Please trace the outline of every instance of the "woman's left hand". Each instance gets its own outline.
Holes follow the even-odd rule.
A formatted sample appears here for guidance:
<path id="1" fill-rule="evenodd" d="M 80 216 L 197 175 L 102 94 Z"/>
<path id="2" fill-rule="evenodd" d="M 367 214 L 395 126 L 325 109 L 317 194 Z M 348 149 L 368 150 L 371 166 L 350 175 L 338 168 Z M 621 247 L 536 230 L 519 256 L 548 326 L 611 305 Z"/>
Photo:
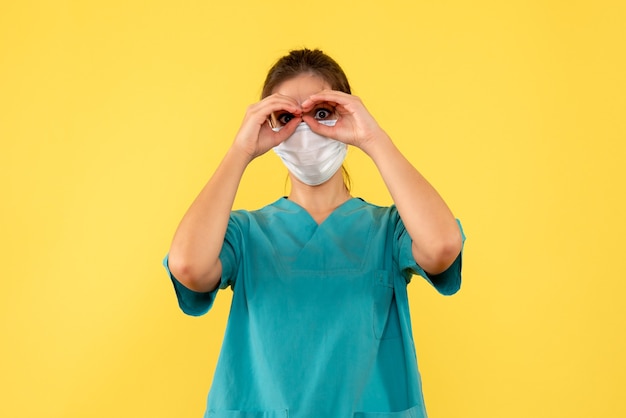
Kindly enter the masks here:
<path id="1" fill-rule="evenodd" d="M 330 90 L 325 90 L 311 96 L 301 104 L 304 122 L 310 127 L 312 131 L 319 134 L 362 149 L 377 138 L 386 135 L 358 97 L 342 92 Z M 335 112 L 338 118 L 337 123 L 333 126 L 327 126 L 320 123 L 308 113 L 319 103 L 328 103 L 335 106 Z"/>

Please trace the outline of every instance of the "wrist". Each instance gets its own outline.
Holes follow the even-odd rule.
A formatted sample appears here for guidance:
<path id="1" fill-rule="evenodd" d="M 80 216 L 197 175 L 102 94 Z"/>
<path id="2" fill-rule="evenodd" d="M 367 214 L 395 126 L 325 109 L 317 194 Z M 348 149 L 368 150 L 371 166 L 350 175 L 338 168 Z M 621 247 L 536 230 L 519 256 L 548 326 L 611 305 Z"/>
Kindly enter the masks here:
<path id="1" fill-rule="evenodd" d="M 383 153 L 390 148 L 394 148 L 395 147 L 391 139 L 384 130 L 380 129 L 379 128 L 379 132 L 375 133 L 371 138 L 364 141 L 358 147 L 371 158 L 373 159 Z"/>
<path id="2" fill-rule="evenodd" d="M 241 167 L 245 168 L 256 156 L 244 147 L 242 147 L 235 141 L 228 150 L 224 158 L 226 160 Z"/>

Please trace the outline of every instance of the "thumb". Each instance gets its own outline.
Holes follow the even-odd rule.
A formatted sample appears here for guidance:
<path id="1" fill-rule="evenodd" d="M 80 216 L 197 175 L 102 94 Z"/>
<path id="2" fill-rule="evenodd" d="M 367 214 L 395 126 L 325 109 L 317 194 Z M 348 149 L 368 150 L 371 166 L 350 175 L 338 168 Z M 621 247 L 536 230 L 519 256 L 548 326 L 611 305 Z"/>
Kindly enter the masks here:
<path id="1" fill-rule="evenodd" d="M 268 126 L 271 130 L 273 134 L 273 142 L 277 145 L 285 141 L 294 133 L 298 126 L 302 121 L 302 117 L 295 117 L 286 124 L 286 125 L 276 130 Z"/>
<path id="2" fill-rule="evenodd" d="M 329 138 L 336 139 L 336 132 L 335 125 L 339 121 L 334 121 L 328 120 L 328 122 L 335 122 L 331 124 L 333 125 L 328 125 L 319 120 L 307 115 L 303 116 L 304 122 L 309 126 L 311 130 L 315 133 Z"/>

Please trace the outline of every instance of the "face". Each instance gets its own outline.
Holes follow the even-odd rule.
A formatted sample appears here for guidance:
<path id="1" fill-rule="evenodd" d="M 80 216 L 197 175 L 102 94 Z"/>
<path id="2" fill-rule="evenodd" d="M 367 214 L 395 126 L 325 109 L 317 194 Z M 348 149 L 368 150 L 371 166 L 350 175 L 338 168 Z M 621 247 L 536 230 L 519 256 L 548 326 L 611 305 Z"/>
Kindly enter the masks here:
<path id="1" fill-rule="evenodd" d="M 318 76 L 310 74 L 302 74 L 287 80 L 277 86 L 272 92 L 293 98 L 300 104 L 306 100 L 310 96 L 323 90 L 328 90 L 332 88 L 326 81 Z M 318 120 L 329 120 L 336 119 L 334 105 L 324 102 L 317 104 L 308 114 Z M 273 128 L 282 127 L 293 118 L 292 114 L 285 112 L 274 112 L 271 116 L 270 121 Z"/>

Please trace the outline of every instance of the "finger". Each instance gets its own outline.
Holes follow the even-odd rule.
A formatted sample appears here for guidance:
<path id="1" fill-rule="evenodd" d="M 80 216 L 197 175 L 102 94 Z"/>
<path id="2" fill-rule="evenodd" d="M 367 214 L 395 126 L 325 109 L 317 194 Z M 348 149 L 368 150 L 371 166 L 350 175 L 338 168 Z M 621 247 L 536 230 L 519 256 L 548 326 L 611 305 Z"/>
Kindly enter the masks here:
<path id="1" fill-rule="evenodd" d="M 273 113 L 282 110 L 295 115 L 300 115 L 302 111 L 297 101 L 289 96 L 276 95 L 269 96 L 257 103 L 250 108 L 251 112 L 257 115 L 260 119 L 264 120 Z"/>
<path id="2" fill-rule="evenodd" d="M 267 100 L 269 105 L 274 106 L 286 106 L 292 109 L 296 110 L 296 109 L 300 110 L 300 106 L 298 102 L 292 97 L 276 94 L 264 99 Z"/>
<path id="3" fill-rule="evenodd" d="M 298 126 L 302 121 L 302 117 L 295 117 L 277 131 L 272 130 L 274 141 L 276 145 L 283 142 L 287 139 L 294 133 Z M 271 129 L 268 123 L 267 127 Z"/>
<path id="4" fill-rule="evenodd" d="M 312 131 L 320 135 L 330 138 L 339 140 L 341 139 L 337 138 L 339 132 L 336 128 L 340 121 L 338 120 L 334 126 L 328 126 L 321 123 L 315 118 L 308 115 L 303 115 L 302 120 L 310 127 Z"/>
<path id="5" fill-rule="evenodd" d="M 290 121 L 296 118 L 300 118 L 302 115 L 302 110 L 298 107 L 294 107 L 281 105 L 278 105 L 267 108 L 264 113 L 267 119 L 272 121 L 272 127 L 281 127 L 287 124 L 285 122 L 281 116 L 285 115 L 287 121 Z"/>
<path id="6" fill-rule="evenodd" d="M 304 112 L 311 110 L 315 105 L 321 102 L 328 102 L 333 103 L 339 105 L 348 105 L 354 102 L 355 96 L 345 93 L 337 91 L 331 90 L 325 90 L 318 93 L 312 95 L 304 101 L 301 105 Z"/>

